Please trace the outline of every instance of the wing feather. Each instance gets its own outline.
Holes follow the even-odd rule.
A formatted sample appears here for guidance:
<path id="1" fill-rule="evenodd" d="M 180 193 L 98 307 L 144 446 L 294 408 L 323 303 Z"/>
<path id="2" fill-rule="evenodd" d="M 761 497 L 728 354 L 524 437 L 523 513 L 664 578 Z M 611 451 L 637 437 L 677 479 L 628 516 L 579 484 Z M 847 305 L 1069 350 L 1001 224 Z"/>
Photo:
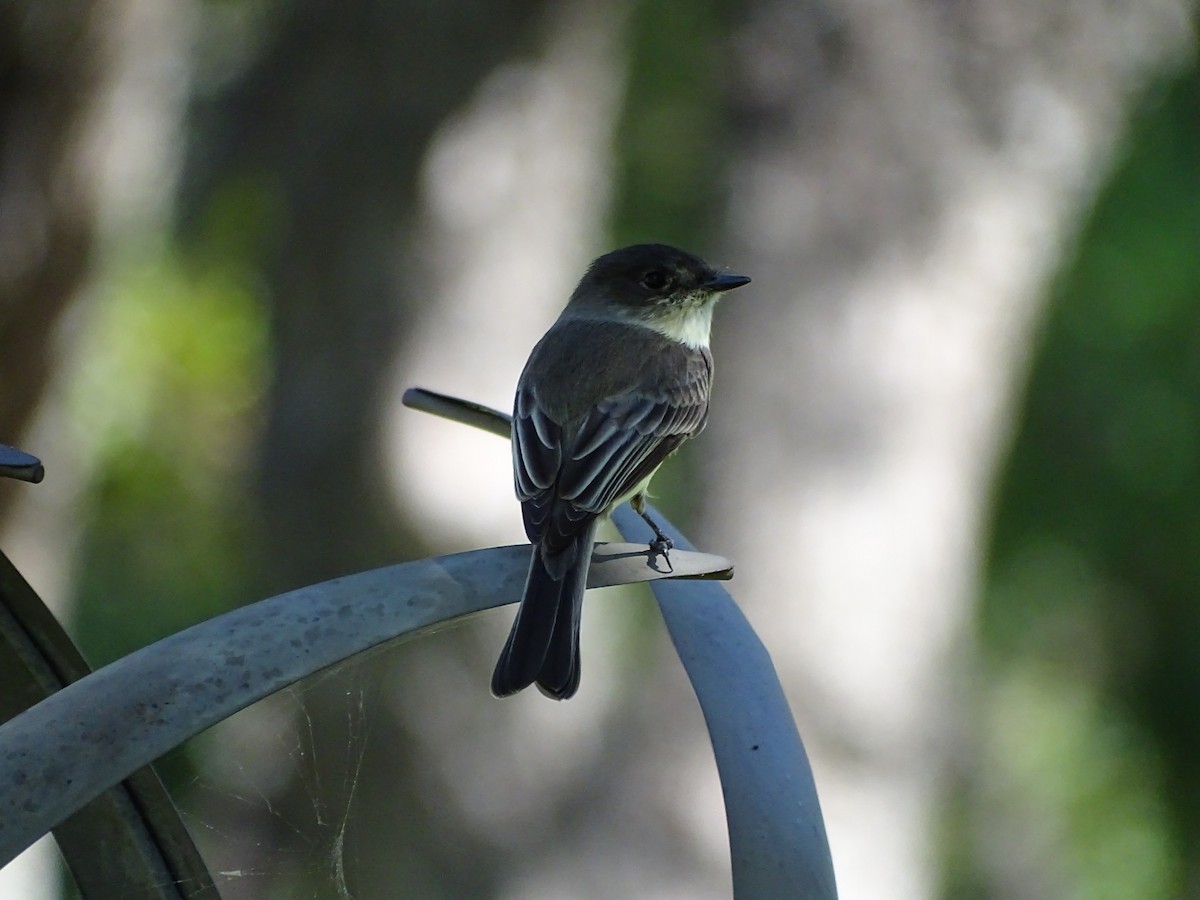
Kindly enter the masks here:
<path id="1" fill-rule="evenodd" d="M 523 396 L 531 392 L 519 391 L 513 422 L 513 445 L 515 482 L 517 497 L 523 501 L 533 498 L 552 487 L 557 477 L 561 464 L 561 427 L 552 421 L 532 400 Z"/>
<path id="2" fill-rule="evenodd" d="M 668 384 L 654 371 L 633 389 L 601 397 L 570 421 L 558 422 L 542 404 L 533 386 L 522 383 L 514 403 L 513 448 L 516 492 L 522 503 L 527 536 L 549 554 L 568 546 L 589 520 L 603 513 L 643 482 L 682 442 L 702 430 L 706 421 L 708 389 L 711 378 L 711 358 L 706 351 L 689 351 L 679 347 L 676 353 L 688 353 L 682 381 Z"/>

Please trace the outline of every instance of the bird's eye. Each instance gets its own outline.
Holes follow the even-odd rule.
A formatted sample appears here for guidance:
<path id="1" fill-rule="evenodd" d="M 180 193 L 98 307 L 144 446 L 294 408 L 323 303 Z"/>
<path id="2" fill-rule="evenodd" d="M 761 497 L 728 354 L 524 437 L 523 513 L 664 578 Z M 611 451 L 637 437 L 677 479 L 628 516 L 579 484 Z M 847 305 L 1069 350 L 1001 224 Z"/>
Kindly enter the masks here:
<path id="1" fill-rule="evenodd" d="M 644 275 L 642 279 L 642 284 L 648 289 L 654 291 L 659 291 L 666 287 L 668 283 L 668 278 L 661 270 L 651 270 Z"/>

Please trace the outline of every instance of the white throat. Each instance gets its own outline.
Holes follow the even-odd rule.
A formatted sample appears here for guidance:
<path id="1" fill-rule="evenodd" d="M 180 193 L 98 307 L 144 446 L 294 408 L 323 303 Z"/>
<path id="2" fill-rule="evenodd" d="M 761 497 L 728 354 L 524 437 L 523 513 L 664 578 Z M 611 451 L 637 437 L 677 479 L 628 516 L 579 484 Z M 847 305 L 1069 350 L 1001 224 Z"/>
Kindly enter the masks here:
<path id="1" fill-rule="evenodd" d="M 715 304 L 709 301 L 694 305 L 689 304 L 676 309 L 666 316 L 661 316 L 649 321 L 643 321 L 642 324 L 660 333 L 693 349 L 709 348 L 712 317 Z"/>

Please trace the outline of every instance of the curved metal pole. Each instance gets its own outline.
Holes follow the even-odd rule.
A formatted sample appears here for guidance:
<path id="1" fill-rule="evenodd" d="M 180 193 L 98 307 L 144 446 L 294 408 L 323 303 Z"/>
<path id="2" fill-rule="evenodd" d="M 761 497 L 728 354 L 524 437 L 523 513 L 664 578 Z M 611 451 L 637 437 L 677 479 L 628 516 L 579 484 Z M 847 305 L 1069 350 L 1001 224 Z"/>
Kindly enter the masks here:
<path id="1" fill-rule="evenodd" d="M 42 481 L 44 476 L 44 469 L 40 460 L 36 457 L 9 445 L 0 444 L 0 476 L 33 483 L 38 483 Z"/>
<path id="2" fill-rule="evenodd" d="M 225 613 L 143 648 L 76 681 L 0 726 L 0 867 L 93 798 L 179 744 L 244 707 L 311 674 L 385 642 L 516 600 L 520 597 L 530 552 L 528 544 L 480 550 L 401 564 L 320 583 Z M 594 549 L 589 588 L 667 577 L 649 566 L 646 545 L 601 544 Z M 731 568 L 728 560 L 705 554 L 673 553 L 674 577 L 723 577 Z"/>

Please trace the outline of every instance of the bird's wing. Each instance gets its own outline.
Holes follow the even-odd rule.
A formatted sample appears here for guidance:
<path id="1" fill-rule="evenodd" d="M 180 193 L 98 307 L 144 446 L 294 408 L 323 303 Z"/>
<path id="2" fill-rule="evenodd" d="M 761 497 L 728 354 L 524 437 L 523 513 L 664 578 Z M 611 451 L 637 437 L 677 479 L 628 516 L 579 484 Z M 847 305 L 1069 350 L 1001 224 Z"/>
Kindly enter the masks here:
<path id="1" fill-rule="evenodd" d="M 576 427 L 563 428 L 538 403 L 534 392 L 526 387 L 518 390 L 513 425 L 514 468 L 517 494 L 522 503 L 527 535 L 549 552 L 568 544 L 590 518 L 605 512 L 646 478 L 686 439 L 701 431 L 706 421 L 708 387 L 711 370 L 707 364 L 692 368 L 686 381 L 667 390 L 637 390 L 606 397 L 587 410 Z"/>

